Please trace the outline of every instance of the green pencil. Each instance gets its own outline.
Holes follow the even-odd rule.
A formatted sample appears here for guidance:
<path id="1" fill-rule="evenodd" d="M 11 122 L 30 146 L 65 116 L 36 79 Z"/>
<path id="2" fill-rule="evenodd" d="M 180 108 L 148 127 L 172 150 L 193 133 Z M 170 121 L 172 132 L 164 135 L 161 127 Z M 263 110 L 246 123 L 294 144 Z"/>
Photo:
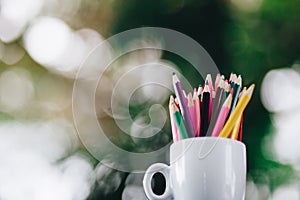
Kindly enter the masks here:
<path id="1" fill-rule="evenodd" d="M 179 131 L 181 138 L 181 139 L 185 139 L 189 137 L 183 121 L 183 119 L 176 105 L 174 104 L 173 103 L 172 109 L 174 117 L 175 122 Z"/>

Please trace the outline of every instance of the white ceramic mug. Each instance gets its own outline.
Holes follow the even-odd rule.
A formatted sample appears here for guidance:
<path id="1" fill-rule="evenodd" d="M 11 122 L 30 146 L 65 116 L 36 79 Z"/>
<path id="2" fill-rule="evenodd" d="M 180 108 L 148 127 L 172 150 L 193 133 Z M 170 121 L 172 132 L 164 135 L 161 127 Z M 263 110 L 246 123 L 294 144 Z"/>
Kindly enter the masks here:
<path id="1" fill-rule="evenodd" d="M 246 175 L 246 149 L 243 143 L 232 139 L 213 137 L 199 137 L 186 139 L 173 143 L 170 148 L 170 166 L 160 163 L 156 163 L 150 166 L 145 173 L 143 181 L 144 190 L 147 196 L 150 200 L 164 200 L 168 199 L 183 200 L 243 200 L 245 195 Z M 161 173 L 165 177 L 166 187 L 162 195 L 158 195 L 154 193 L 151 186 L 151 182 L 154 174 Z"/>

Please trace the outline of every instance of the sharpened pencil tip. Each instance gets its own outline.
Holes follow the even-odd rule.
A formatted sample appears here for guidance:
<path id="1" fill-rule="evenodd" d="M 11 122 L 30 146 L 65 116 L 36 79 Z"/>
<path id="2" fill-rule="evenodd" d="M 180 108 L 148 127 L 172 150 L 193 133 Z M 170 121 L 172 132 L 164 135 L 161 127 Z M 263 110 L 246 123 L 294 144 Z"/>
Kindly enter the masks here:
<path id="1" fill-rule="evenodd" d="M 211 74 L 207 74 L 206 79 L 207 80 L 210 82 L 212 82 L 212 79 Z"/>
<path id="2" fill-rule="evenodd" d="M 173 95 L 170 95 L 170 101 L 173 102 L 175 101 L 175 97 L 174 99 Z"/>
<path id="3" fill-rule="evenodd" d="M 205 84 L 205 86 L 203 90 L 205 92 L 209 92 L 210 91 L 209 88 L 208 84 Z"/>
<path id="4" fill-rule="evenodd" d="M 191 93 L 188 93 L 188 97 L 187 95 L 188 101 L 188 106 L 193 106 L 194 105 L 193 101 L 193 97 Z"/>
<path id="5" fill-rule="evenodd" d="M 172 75 L 173 79 L 173 82 L 174 84 L 178 82 L 179 82 L 179 80 L 175 72 L 173 72 L 173 77 Z"/>
<path id="6" fill-rule="evenodd" d="M 252 84 L 246 91 L 246 94 L 250 96 L 251 97 L 253 93 L 255 85 L 256 84 Z"/>
<path id="7" fill-rule="evenodd" d="M 240 74 L 237 79 L 237 83 L 238 85 L 242 85 L 242 78 Z"/>
<path id="8" fill-rule="evenodd" d="M 223 106 L 229 107 L 229 109 L 232 101 L 232 94 L 230 93 L 223 104 Z"/>

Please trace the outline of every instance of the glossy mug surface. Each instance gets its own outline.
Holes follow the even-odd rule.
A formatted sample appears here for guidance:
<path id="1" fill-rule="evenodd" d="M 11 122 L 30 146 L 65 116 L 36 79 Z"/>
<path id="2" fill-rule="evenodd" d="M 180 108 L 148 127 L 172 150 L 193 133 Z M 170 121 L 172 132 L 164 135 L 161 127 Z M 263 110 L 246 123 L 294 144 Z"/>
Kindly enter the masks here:
<path id="1" fill-rule="evenodd" d="M 170 166 L 161 163 L 157 163 L 150 166 L 145 173 L 143 181 L 144 190 L 147 196 L 150 200 L 164 200 L 168 199 L 183 200 L 243 200 L 245 195 L 246 175 L 246 149 L 244 143 L 234 140 L 225 138 L 211 137 L 199 137 L 186 139 L 173 143 L 170 148 Z M 151 181 L 155 173 L 161 173 L 164 175 L 166 182 L 166 187 L 164 193 L 161 195 L 156 195 L 153 191 L 151 185 Z"/>

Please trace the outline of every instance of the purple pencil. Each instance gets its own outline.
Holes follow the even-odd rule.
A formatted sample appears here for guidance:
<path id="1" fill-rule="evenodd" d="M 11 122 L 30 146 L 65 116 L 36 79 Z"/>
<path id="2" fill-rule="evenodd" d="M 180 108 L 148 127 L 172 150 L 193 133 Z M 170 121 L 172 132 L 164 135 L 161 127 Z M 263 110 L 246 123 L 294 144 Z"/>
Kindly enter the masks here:
<path id="1" fill-rule="evenodd" d="M 178 100 L 180 109 L 184 122 L 186 129 L 188 133 L 189 137 L 195 137 L 195 134 L 191 118 L 189 114 L 188 108 L 186 102 L 185 97 L 183 93 L 182 86 L 175 72 L 173 72 L 173 84 L 175 92 L 176 95 Z"/>

